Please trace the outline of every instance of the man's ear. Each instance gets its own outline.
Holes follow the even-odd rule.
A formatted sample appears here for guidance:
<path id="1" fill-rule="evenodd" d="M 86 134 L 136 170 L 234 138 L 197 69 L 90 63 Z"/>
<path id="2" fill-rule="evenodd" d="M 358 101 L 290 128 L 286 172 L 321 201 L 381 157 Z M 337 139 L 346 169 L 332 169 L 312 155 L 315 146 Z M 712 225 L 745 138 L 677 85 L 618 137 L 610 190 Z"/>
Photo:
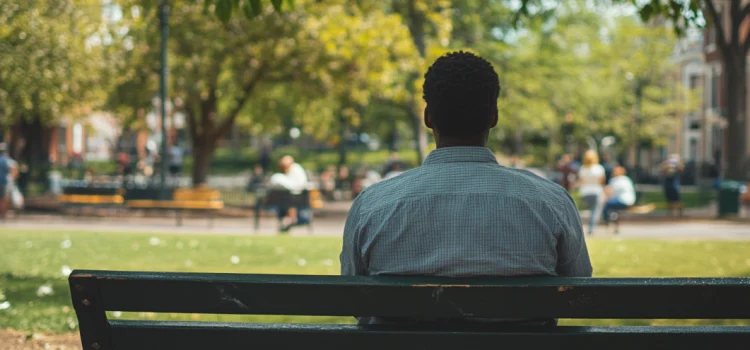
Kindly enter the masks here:
<path id="1" fill-rule="evenodd" d="M 494 128 L 497 125 L 499 117 L 498 116 L 498 112 L 496 108 L 493 114 L 493 115 L 493 116 L 490 123 L 490 128 Z"/>
<path id="2" fill-rule="evenodd" d="M 427 128 L 434 129 L 432 120 L 428 113 L 427 108 L 425 107 L 423 115 L 424 117 L 424 123 Z"/>

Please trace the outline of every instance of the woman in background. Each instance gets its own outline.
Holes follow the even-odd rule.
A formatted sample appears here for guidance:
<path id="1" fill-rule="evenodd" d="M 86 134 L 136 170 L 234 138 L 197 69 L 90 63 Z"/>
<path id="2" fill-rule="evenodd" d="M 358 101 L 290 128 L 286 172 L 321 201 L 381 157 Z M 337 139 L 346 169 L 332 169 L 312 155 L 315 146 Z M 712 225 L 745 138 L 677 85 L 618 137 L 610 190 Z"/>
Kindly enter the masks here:
<path id="1" fill-rule="evenodd" d="M 613 169 L 612 177 L 608 183 L 608 198 L 604 205 L 603 213 L 602 214 L 605 225 L 609 223 L 610 215 L 611 211 L 624 210 L 634 205 L 636 200 L 636 195 L 634 185 L 631 179 L 626 175 L 627 173 L 625 168 L 621 166 L 618 166 Z"/>
<path id="2" fill-rule="evenodd" d="M 605 170 L 599 163 L 597 152 L 594 150 L 587 150 L 584 155 L 582 166 L 578 172 L 578 178 L 577 187 L 582 201 L 591 212 L 588 227 L 588 234 L 591 235 L 598 220 L 601 212 L 604 195 L 605 174 Z"/>
<path id="3" fill-rule="evenodd" d="M 664 162 L 661 169 L 663 180 L 663 188 L 666 200 L 668 204 L 668 212 L 671 217 L 676 210 L 680 218 L 682 215 L 682 206 L 680 192 L 680 178 L 683 171 L 683 167 L 678 154 L 671 154 Z"/>

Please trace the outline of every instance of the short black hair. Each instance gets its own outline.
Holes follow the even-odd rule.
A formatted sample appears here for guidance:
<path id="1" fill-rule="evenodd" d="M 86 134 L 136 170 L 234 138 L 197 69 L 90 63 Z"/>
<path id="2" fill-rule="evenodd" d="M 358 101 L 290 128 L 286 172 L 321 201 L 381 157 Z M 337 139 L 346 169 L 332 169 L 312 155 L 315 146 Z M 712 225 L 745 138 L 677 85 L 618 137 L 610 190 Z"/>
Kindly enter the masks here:
<path id="1" fill-rule="evenodd" d="M 423 87 L 423 98 L 427 105 L 427 111 L 431 118 L 434 127 L 441 135 L 459 137 L 471 137 L 481 134 L 490 128 L 491 121 L 497 111 L 497 101 L 500 91 L 499 78 L 491 63 L 480 57 L 469 52 L 460 51 L 448 53 L 438 58 L 426 72 Z"/>

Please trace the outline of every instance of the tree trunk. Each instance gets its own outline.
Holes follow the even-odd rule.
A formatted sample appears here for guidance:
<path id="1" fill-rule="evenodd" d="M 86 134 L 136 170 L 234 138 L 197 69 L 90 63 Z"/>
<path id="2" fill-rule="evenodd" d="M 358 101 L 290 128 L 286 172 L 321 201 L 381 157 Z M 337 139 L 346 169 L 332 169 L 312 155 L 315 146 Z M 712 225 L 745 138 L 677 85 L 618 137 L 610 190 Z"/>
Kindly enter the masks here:
<path id="1" fill-rule="evenodd" d="M 742 54 L 739 59 L 731 60 L 725 60 L 724 65 L 727 70 L 724 81 L 727 94 L 727 142 L 726 146 L 727 158 L 727 168 L 726 179 L 741 181 L 747 181 L 747 176 L 748 166 L 746 156 L 746 136 L 747 131 L 746 120 L 746 105 L 745 101 L 746 93 L 746 62 Z"/>
<path id="2" fill-rule="evenodd" d="M 211 139 L 207 134 L 200 134 L 192 140 L 193 144 L 193 157 L 192 180 L 193 187 L 198 187 L 201 185 L 206 184 L 211 161 L 218 138 Z"/>
<path id="3" fill-rule="evenodd" d="M 419 165 L 425 159 L 427 151 L 427 137 L 423 119 L 423 111 L 419 102 L 419 98 L 420 94 L 414 91 L 414 83 L 420 76 L 415 74 L 409 79 L 408 86 L 412 96 L 409 113 L 411 116 L 413 130 L 417 148 Z M 413 41 L 420 55 L 424 59 L 426 56 L 425 29 L 426 15 L 418 9 L 414 0 L 409 0 L 408 5 L 408 27 Z"/>
<path id="4" fill-rule="evenodd" d="M 25 120 L 21 121 L 18 129 L 24 141 L 24 146 L 20 153 L 20 161 L 28 165 L 29 174 L 31 174 L 31 181 L 35 181 L 46 186 L 47 182 L 48 173 L 50 169 L 49 158 L 49 143 L 51 134 L 50 129 L 45 127 L 39 118 L 35 117 L 30 121 Z"/>

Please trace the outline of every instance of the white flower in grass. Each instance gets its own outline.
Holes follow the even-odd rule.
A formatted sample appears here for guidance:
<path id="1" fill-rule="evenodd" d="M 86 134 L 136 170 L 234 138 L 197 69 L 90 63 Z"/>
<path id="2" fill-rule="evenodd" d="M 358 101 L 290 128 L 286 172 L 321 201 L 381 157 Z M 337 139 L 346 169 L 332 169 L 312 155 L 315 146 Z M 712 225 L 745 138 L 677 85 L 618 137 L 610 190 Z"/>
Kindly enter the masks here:
<path id="1" fill-rule="evenodd" d="M 151 237 L 149 241 L 150 244 L 154 246 L 159 245 L 160 243 L 160 239 L 157 237 Z"/>
<path id="2" fill-rule="evenodd" d="M 304 259 L 298 259 L 297 263 L 300 267 L 304 267 L 307 263 L 308 262 Z"/>
<path id="3" fill-rule="evenodd" d="M 61 274 L 66 277 L 70 276 L 71 272 L 72 274 L 72 269 L 68 266 L 67 265 L 63 265 L 61 268 Z"/>
<path id="4" fill-rule="evenodd" d="M 239 264 L 240 260 L 241 259 L 237 256 L 232 256 L 230 259 L 231 263 L 237 265 L 235 264 Z"/>
<path id="5" fill-rule="evenodd" d="M 31 248 L 33 247 L 33 243 L 30 241 L 26 241 L 25 244 L 26 248 Z"/>
<path id="6" fill-rule="evenodd" d="M 51 285 L 47 284 L 40 286 L 37 290 L 36 294 L 38 297 L 42 297 L 52 295 L 54 294 L 54 290 L 53 290 Z"/>
<path id="7" fill-rule="evenodd" d="M 0 303 L 0 310 L 10 309 L 11 305 L 8 301 L 5 301 Z"/>
<path id="8" fill-rule="evenodd" d="M 187 267 L 191 267 L 193 266 L 193 262 L 190 260 L 186 260 L 185 262 L 185 266 Z"/>
<path id="9" fill-rule="evenodd" d="M 60 243 L 60 247 L 63 249 L 67 249 L 71 247 L 72 245 L 72 243 L 68 238 Z"/>
<path id="10" fill-rule="evenodd" d="M 118 318 L 122 316 L 122 312 L 118 311 L 114 311 L 113 314 L 114 317 L 117 318 Z"/>
<path id="11" fill-rule="evenodd" d="M 322 264 L 325 266 L 333 266 L 333 261 L 330 259 L 326 259 L 324 260 L 323 260 Z"/>

